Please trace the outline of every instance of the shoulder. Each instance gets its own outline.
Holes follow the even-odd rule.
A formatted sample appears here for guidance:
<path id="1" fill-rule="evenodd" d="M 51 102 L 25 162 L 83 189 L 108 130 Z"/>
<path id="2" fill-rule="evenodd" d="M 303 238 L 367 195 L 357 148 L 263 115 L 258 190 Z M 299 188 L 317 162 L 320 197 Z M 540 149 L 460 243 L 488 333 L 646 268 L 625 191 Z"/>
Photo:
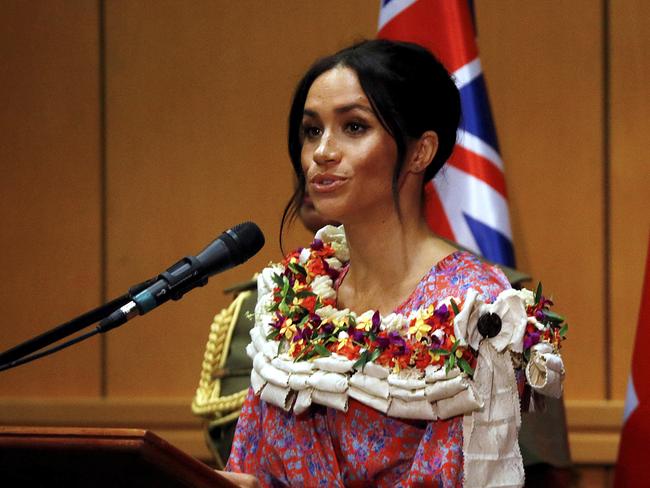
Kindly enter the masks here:
<path id="1" fill-rule="evenodd" d="M 465 295 L 469 289 L 476 289 L 485 301 L 493 301 L 501 291 L 511 288 L 510 284 L 503 272 L 496 266 L 484 262 L 474 254 L 464 251 L 457 251 L 441 261 L 437 267 L 436 285 L 440 288 L 447 288 L 450 295 Z"/>

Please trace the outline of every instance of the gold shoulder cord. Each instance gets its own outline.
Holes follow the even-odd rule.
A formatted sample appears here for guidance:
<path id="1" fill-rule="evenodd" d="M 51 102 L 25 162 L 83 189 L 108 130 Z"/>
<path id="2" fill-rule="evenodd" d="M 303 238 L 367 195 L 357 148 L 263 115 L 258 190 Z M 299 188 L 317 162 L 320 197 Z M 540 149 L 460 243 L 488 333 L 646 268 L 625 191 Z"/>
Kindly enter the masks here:
<path id="1" fill-rule="evenodd" d="M 192 403 L 192 412 L 196 415 L 204 417 L 211 421 L 211 425 L 220 425 L 232 421 L 238 417 L 248 391 L 245 389 L 231 395 L 220 397 L 220 375 L 215 374 L 223 369 L 226 363 L 233 332 L 244 301 L 250 295 L 252 291 L 244 291 L 237 296 L 227 308 L 222 310 L 214 317 L 204 355 L 199 385 Z"/>

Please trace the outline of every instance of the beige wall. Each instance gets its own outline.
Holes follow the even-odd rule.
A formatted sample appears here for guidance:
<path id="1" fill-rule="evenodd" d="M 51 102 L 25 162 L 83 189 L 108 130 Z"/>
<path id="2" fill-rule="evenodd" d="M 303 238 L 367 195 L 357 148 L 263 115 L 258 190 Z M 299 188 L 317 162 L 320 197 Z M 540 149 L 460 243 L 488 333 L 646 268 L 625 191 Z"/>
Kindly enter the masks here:
<path id="1" fill-rule="evenodd" d="M 2 350 L 125 292 L 129 286 L 161 271 L 185 254 L 194 254 L 226 228 L 249 218 L 260 224 L 268 244 L 250 263 L 212 279 L 208 286 L 100 338 L 0 376 L 0 417 L 11 423 L 67 423 L 152 426 L 199 455 L 202 451 L 198 425 L 186 409 L 196 386 L 211 316 L 228 301 L 220 289 L 246 278 L 279 254 L 277 239 L 280 214 L 292 185 L 285 147 L 287 108 L 295 81 L 314 58 L 361 38 L 375 36 L 377 13 L 376 1 L 191 1 L 50 1 L 6 2 L 0 22 L 0 78 L 2 263 L 5 274 L 0 290 L 4 313 L 0 342 Z M 565 352 L 568 373 L 566 397 L 574 458 L 584 462 L 613 461 L 638 308 L 649 220 L 647 147 L 642 137 L 650 130 L 649 69 L 646 53 L 650 18 L 647 1 L 594 2 L 590 0 L 531 2 L 477 0 L 479 43 L 506 170 L 518 266 L 542 280 L 572 324 Z M 289 246 L 304 242 L 306 235 L 297 229 L 289 235 Z"/>

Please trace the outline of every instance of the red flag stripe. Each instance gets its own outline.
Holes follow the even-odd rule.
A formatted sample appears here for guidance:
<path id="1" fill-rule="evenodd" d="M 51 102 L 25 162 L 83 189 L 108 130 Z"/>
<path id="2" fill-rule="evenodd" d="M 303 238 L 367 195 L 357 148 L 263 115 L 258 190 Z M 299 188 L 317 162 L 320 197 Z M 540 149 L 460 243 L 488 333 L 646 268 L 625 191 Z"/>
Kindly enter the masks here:
<path id="1" fill-rule="evenodd" d="M 503 172 L 488 160 L 477 154 L 461 146 L 457 145 L 447 163 L 483 181 L 500 194 L 505 199 L 507 199 L 506 181 Z"/>
<path id="2" fill-rule="evenodd" d="M 474 28 L 467 0 L 418 0 L 395 17 L 380 30 L 377 37 L 382 38 L 412 42 L 422 45 L 438 56 L 447 69 L 453 72 L 475 59 L 479 55 L 475 42 Z"/>

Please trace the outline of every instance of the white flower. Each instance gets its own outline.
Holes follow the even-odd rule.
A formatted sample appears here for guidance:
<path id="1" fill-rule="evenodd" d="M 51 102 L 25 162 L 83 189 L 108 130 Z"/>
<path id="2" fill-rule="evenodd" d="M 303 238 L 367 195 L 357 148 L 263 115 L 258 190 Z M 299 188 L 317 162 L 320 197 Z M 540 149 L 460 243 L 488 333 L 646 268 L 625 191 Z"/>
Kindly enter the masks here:
<path id="1" fill-rule="evenodd" d="M 331 269 L 338 271 L 342 268 L 342 264 L 340 260 L 332 256 L 332 258 L 326 258 L 325 260 Z"/>
<path id="2" fill-rule="evenodd" d="M 331 305 L 327 305 L 325 306 L 320 308 L 315 311 L 316 314 L 323 320 L 327 319 L 332 316 L 336 309 L 334 309 Z"/>
<path id="3" fill-rule="evenodd" d="M 335 252 L 336 257 L 342 262 L 346 262 L 349 261 L 349 251 L 347 245 L 344 229 L 342 225 L 337 227 L 330 225 L 328 225 L 316 232 L 315 238 L 321 240 L 325 243 L 329 243 Z"/>
<path id="4" fill-rule="evenodd" d="M 384 330 L 390 332 L 398 332 L 402 329 L 403 323 L 404 318 L 402 314 L 391 313 L 388 316 L 382 317 L 382 321 L 380 326 L 380 330 Z"/>
<path id="5" fill-rule="evenodd" d="M 522 299 L 526 307 L 535 305 L 535 297 L 534 293 L 530 290 L 525 288 L 520 290 L 513 290 L 511 291 Z"/>
<path id="6" fill-rule="evenodd" d="M 343 340 L 349 338 L 349 337 L 348 333 L 344 331 L 340 331 L 337 337 L 338 337 L 339 340 Z"/>
<path id="7" fill-rule="evenodd" d="M 321 275 L 314 278 L 311 284 L 313 292 L 319 296 L 321 300 L 328 299 L 332 299 L 336 297 L 336 293 L 333 288 L 333 284 L 332 280 L 329 276 L 325 275 Z"/>
<path id="8" fill-rule="evenodd" d="M 273 279 L 274 275 L 278 274 L 282 274 L 284 272 L 284 268 L 280 265 L 275 264 L 266 268 L 264 268 L 257 278 L 257 283 L 258 295 L 261 296 L 272 292 L 272 291 L 276 285 Z"/>
<path id="9" fill-rule="evenodd" d="M 461 345 L 468 343 L 472 348 L 477 349 L 483 337 L 478 330 L 478 319 L 486 314 L 497 314 L 501 321 L 501 328 L 497 335 L 488 339 L 499 353 L 509 346 L 515 352 L 523 352 L 523 340 L 527 318 L 523 299 L 516 290 L 506 290 L 499 294 L 494 303 L 486 304 L 478 298 L 478 292 L 470 288 L 467 294 L 462 310 L 454 319 L 454 331 L 457 339 L 461 340 Z"/>
<path id="10" fill-rule="evenodd" d="M 527 319 L 526 308 L 523 300 L 520 296 L 517 290 L 509 289 L 500 293 L 495 302 L 491 304 L 484 306 L 485 311 L 480 314 L 487 313 L 496 313 L 501 319 L 501 331 L 494 337 L 490 339 L 496 350 L 500 352 L 509 346 L 512 351 L 521 353 L 523 350 L 523 340 Z"/>
<path id="11" fill-rule="evenodd" d="M 309 248 L 303 248 L 299 256 L 299 264 L 303 265 L 307 263 L 311 254 L 311 249 Z"/>

